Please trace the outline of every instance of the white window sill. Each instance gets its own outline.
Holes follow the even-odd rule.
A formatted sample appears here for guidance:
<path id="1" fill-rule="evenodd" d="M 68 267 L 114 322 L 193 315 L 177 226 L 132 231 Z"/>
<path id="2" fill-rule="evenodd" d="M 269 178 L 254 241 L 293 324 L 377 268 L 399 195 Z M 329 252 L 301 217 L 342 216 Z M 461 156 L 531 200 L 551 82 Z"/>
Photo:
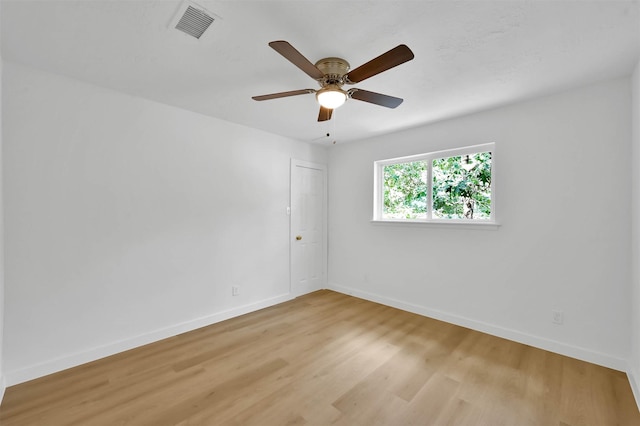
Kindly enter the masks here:
<path id="1" fill-rule="evenodd" d="M 456 229 L 473 229 L 498 230 L 500 224 L 494 221 L 479 221 L 449 220 L 417 220 L 419 219 L 408 220 L 396 219 L 398 220 L 388 219 L 382 220 L 371 220 L 371 223 L 375 225 L 386 226 L 398 226 L 421 227 L 451 228 Z"/>

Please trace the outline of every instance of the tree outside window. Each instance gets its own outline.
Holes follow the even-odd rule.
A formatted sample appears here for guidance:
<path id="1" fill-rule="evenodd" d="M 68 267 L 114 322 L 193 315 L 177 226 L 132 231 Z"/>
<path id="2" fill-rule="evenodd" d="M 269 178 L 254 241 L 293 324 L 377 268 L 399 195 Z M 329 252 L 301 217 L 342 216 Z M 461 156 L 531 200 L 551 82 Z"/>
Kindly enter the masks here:
<path id="1" fill-rule="evenodd" d="M 491 215 L 491 152 L 483 152 L 469 155 L 441 158 L 433 160 L 433 218 L 450 219 L 489 219 Z"/>
<path id="2" fill-rule="evenodd" d="M 392 164 L 384 166 L 384 199 L 383 214 L 385 218 L 404 219 L 408 219 L 427 218 L 427 211 L 428 201 L 427 197 L 428 189 L 427 179 L 428 163 L 424 161 L 411 162 Z"/>
<path id="3" fill-rule="evenodd" d="M 492 151 L 486 150 L 473 152 L 468 148 L 388 160 L 377 162 L 378 177 L 377 184 L 378 198 L 373 217 L 378 220 L 404 220 L 413 221 L 448 220 L 492 220 Z M 492 144 L 477 147 L 492 148 Z"/>

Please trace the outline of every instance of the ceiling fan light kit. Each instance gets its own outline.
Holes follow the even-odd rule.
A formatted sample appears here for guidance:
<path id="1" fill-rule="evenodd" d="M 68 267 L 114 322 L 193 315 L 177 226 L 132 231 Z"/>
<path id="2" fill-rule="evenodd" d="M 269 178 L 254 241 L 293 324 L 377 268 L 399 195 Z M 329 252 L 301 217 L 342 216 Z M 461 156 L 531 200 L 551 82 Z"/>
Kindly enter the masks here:
<path id="1" fill-rule="evenodd" d="M 319 104 L 324 107 L 330 109 L 335 109 L 343 105 L 347 99 L 347 92 L 343 91 L 339 86 L 335 84 L 331 84 L 324 87 L 320 89 L 316 92 L 316 97 Z"/>
<path id="2" fill-rule="evenodd" d="M 283 40 L 270 42 L 269 46 L 271 47 L 317 82 L 321 88 L 317 90 L 311 89 L 296 90 L 252 97 L 255 101 L 260 101 L 304 94 L 315 93 L 320 107 L 318 121 L 330 120 L 333 109 L 337 108 L 344 104 L 348 98 L 354 99 L 390 108 L 394 108 L 402 103 L 403 99 L 355 88 L 346 91 L 341 87 L 346 84 L 358 83 L 364 80 L 410 60 L 414 58 L 413 52 L 405 45 L 400 45 L 392 49 L 351 71 L 349 63 L 345 59 L 332 57 L 322 59 L 313 64 L 290 44 Z"/>

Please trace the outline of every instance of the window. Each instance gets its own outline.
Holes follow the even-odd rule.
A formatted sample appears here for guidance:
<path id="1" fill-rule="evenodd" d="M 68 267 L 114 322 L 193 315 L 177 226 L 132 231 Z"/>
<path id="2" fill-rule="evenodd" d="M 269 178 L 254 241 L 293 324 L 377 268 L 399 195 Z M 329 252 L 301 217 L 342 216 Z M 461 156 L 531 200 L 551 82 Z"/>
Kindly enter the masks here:
<path id="1" fill-rule="evenodd" d="M 375 161 L 374 221 L 431 222 L 454 222 L 493 223 L 495 216 L 493 182 L 493 161 L 494 143 L 399 158 Z"/>

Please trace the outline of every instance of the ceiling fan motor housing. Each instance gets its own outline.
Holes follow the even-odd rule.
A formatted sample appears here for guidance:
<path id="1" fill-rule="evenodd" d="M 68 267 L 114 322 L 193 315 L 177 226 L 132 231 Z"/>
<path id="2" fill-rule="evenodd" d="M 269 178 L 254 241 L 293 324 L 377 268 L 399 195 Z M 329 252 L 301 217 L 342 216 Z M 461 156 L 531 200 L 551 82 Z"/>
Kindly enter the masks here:
<path id="1" fill-rule="evenodd" d="M 343 85 L 345 82 L 343 77 L 351 69 L 349 64 L 345 59 L 334 57 L 330 57 L 319 60 L 314 64 L 325 76 L 319 82 L 322 87 L 332 84 Z"/>

